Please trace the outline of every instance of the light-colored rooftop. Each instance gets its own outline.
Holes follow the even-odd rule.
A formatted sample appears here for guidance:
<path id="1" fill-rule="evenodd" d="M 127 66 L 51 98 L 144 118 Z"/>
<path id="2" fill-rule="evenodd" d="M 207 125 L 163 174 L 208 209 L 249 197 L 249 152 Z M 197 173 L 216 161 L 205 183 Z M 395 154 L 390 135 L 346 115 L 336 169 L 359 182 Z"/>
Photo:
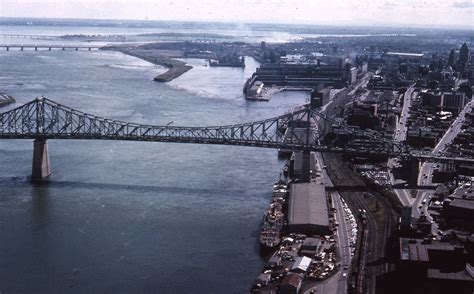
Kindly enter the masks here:
<path id="1" fill-rule="evenodd" d="M 390 55 L 398 56 L 409 57 L 416 57 L 420 58 L 424 56 L 424 54 L 422 53 L 414 53 L 398 52 L 388 52 L 385 54 Z"/>
<path id="2" fill-rule="evenodd" d="M 289 225 L 304 224 L 329 226 L 329 220 L 325 186 L 317 183 L 299 183 L 291 185 L 289 208 Z"/>

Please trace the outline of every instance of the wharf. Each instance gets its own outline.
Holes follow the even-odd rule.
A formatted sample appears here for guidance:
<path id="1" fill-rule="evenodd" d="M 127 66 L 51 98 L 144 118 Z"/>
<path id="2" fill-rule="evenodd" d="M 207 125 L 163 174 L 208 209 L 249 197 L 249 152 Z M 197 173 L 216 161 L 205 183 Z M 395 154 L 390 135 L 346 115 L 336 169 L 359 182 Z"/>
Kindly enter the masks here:
<path id="1" fill-rule="evenodd" d="M 296 291 L 311 288 L 320 281 L 327 280 L 339 271 L 341 257 L 337 249 L 339 241 L 336 233 L 337 225 L 335 209 L 332 199 L 325 190 L 325 183 L 324 176 L 317 164 L 316 156 L 312 153 L 309 159 L 298 155 L 299 160 L 310 160 L 311 178 L 307 181 L 302 181 L 298 176 L 302 171 L 303 165 L 299 162 L 288 163 L 289 169 L 288 187 L 287 194 L 288 211 L 285 215 L 285 225 L 281 232 L 281 244 L 275 248 L 273 253 L 269 258 L 264 268 L 257 278 L 250 293 L 271 293 L 279 291 L 283 291 L 289 287 L 293 287 Z"/>

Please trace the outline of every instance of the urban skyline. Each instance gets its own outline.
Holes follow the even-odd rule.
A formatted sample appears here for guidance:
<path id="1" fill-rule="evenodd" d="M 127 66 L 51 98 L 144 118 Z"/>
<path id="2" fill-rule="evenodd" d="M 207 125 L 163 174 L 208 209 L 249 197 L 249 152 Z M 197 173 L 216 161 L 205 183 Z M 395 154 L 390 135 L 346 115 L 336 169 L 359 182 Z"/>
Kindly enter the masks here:
<path id="1" fill-rule="evenodd" d="M 313 1 L 303 0 L 289 1 L 273 0 L 219 1 L 214 0 L 198 1 L 186 1 L 182 0 L 168 1 L 158 1 L 144 0 L 138 2 L 121 0 L 106 0 L 94 1 L 90 0 L 60 1 L 40 1 L 4 0 L 0 5 L 0 17 L 66 18 L 89 19 L 155 20 L 200 21 L 276 23 L 327 25 L 335 25 L 425 27 L 437 27 L 469 28 L 473 26 L 474 1 L 455 1 L 451 0 L 435 1 L 392 1 L 382 0 L 370 1 L 366 0 L 358 1 L 337 0 L 333 1 L 325 0 Z"/>

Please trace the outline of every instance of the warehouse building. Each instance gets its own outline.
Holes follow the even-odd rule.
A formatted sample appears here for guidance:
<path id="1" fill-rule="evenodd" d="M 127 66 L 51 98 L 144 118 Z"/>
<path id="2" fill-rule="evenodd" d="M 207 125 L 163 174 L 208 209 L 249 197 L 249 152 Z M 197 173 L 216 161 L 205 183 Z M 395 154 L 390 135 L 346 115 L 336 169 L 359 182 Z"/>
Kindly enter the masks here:
<path id="1" fill-rule="evenodd" d="M 290 190 L 289 209 L 288 221 L 289 219 L 289 231 L 292 233 L 302 233 L 308 235 L 329 235 L 331 232 L 329 221 L 328 208 L 325 186 L 317 183 L 300 183 L 296 184 L 292 184 Z"/>

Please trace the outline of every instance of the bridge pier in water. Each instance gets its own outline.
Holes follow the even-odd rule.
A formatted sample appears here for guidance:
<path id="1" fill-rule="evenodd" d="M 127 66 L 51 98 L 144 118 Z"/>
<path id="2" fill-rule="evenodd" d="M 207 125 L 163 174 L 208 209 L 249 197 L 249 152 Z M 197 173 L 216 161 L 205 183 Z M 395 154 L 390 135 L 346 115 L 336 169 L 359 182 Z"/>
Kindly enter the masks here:
<path id="1" fill-rule="evenodd" d="M 32 167 L 32 180 L 41 180 L 47 178 L 51 173 L 49 157 L 47 141 L 46 139 L 35 139 L 34 142 L 33 158 Z"/>

